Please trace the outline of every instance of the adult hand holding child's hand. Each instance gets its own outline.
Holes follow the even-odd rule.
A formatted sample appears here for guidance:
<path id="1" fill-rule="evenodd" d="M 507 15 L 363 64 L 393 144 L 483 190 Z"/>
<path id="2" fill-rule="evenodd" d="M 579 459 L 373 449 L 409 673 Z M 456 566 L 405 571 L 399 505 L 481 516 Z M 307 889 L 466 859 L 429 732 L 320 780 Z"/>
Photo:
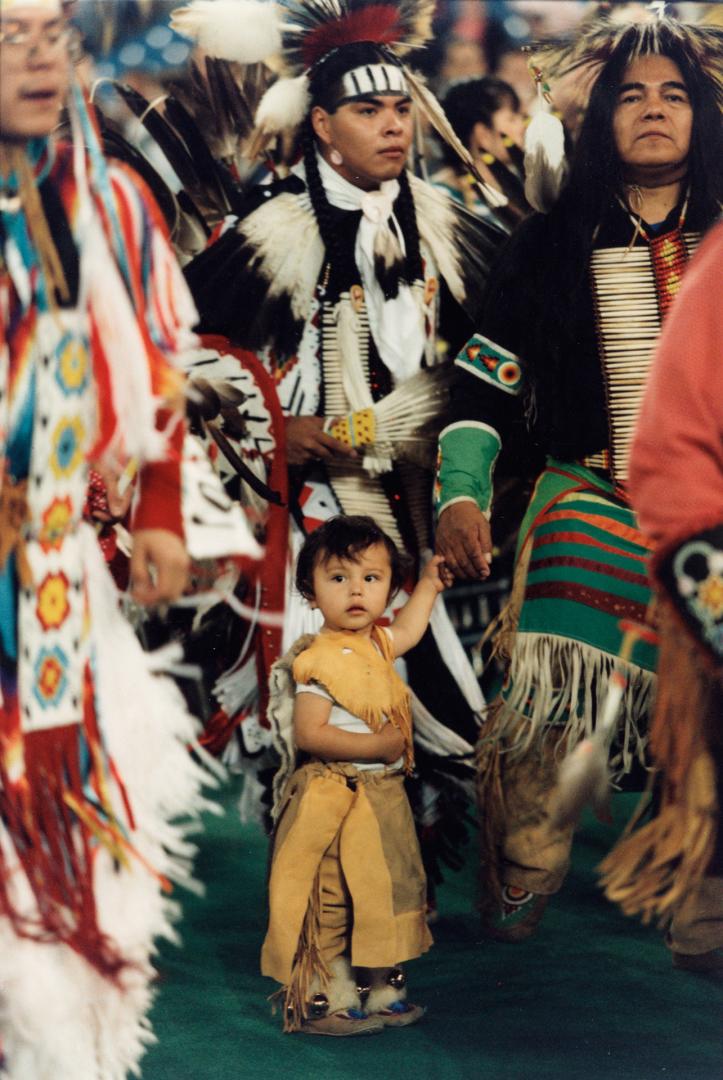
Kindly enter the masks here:
<path id="1" fill-rule="evenodd" d="M 443 555 L 435 555 L 426 564 L 420 576 L 420 581 L 427 580 L 434 586 L 437 592 L 441 592 L 446 588 L 450 587 L 454 582 L 454 576 L 446 564 Z"/>

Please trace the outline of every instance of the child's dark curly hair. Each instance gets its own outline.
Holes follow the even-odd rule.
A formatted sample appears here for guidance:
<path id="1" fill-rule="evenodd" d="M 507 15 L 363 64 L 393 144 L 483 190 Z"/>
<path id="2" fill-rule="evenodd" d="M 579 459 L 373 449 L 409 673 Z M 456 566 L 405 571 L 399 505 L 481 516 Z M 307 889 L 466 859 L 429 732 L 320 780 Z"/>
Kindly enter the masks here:
<path id="1" fill-rule="evenodd" d="M 308 536 L 298 556 L 295 580 L 298 591 L 308 600 L 314 600 L 313 573 L 318 564 L 325 564 L 332 558 L 355 560 L 357 556 L 375 544 L 384 544 L 389 555 L 391 570 L 390 599 L 395 595 L 403 584 L 412 566 L 412 559 L 398 550 L 394 542 L 376 523 L 371 517 L 361 515 L 347 516 L 339 515 L 326 521 Z"/>

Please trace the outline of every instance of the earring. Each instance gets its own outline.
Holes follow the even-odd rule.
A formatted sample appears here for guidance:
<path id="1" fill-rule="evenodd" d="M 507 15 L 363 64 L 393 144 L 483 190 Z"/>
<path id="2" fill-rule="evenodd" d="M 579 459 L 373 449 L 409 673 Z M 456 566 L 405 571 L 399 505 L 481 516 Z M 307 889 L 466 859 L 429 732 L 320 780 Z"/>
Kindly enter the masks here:
<path id="1" fill-rule="evenodd" d="M 340 167 L 343 163 L 343 158 L 340 152 L 336 149 L 332 148 L 330 152 L 330 159 L 332 164 Z"/>

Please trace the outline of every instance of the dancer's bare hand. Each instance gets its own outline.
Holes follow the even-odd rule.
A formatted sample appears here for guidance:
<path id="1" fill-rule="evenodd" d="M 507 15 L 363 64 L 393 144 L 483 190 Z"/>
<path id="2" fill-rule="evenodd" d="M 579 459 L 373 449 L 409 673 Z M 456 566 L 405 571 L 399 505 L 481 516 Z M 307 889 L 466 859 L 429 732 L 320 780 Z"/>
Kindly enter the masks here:
<path id="1" fill-rule="evenodd" d="M 190 561 L 183 542 L 175 533 L 165 529 L 140 529 L 133 534 L 133 544 L 130 565 L 131 594 L 136 601 L 147 605 L 164 602 L 171 602 L 179 598 L 186 586 Z"/>
<path id="2" fill-rule="evenodd" d="M 456 578 L 463 580 L 476 580 L 485 579 L 489 576 L 492 558 L 492 545 L 490 527 L 486 518 L 473 501 L 456 502 L 445 509 L 440 516 L 436 536 L 436 550 L 444 559 L 446 565 Z"/>
<path id="3" fill-rule="evenodd" d="M 324 418 L 316 416 L 290 416 L 285 419 L 286 431 L 287 457 L 288 465 L 303 465 L 310 461 L 334 458 L 354 458 L 358 456 L 356 451 L 323 431 Z"/>

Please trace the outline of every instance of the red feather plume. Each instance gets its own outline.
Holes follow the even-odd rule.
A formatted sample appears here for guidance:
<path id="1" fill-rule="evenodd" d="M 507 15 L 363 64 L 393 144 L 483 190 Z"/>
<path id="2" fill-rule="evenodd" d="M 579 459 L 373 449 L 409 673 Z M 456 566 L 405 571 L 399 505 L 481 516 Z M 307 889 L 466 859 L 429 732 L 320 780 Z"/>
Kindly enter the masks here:
<path id="1" fill-rule="evenodd" d="M 309 68 L 331 51 L 342 46 L 359 42 L 368 42 L 391 45 L 400 38 L 399 11 L 396 5 L 391 3 L 370 4 L 360 11 L 350 13 L 339 19 L 320 26 L 307 35 L 303 44 L 303 54 L 305 65 Z"/>

